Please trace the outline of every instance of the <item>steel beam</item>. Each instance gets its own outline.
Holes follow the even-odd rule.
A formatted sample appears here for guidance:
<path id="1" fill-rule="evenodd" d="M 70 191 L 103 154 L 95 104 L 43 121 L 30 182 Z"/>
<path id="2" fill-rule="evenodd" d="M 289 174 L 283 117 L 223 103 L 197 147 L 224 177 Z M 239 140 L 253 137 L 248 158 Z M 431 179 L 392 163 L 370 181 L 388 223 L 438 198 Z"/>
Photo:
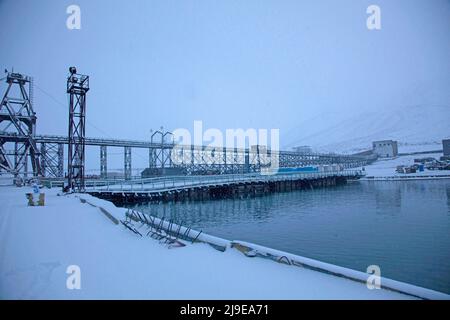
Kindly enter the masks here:
<path id="1" fill-rule="evenodd" d="M 106 179 L 107 177 L 107 146 L 102 146 L 104 145 L 100 146 L 100 175 L 102 179 Z"/>
<path id="2" fill-rule="evenodd" d="M 131 147 L 124 147 L 124 172 L 125 180 L 130 180 L 132 176 L 132 172 L 131 167 L 132 163 L 131 152 Z"/>

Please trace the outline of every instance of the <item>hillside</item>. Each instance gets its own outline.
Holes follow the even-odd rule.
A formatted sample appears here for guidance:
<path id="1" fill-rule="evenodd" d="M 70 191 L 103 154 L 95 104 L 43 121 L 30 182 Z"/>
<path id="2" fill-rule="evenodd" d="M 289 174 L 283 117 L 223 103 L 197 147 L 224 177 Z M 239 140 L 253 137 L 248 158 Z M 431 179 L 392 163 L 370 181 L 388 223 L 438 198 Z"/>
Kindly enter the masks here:
<path id="1" fill-rule="evenodd" d="M 380 112 L 366 112 L 356 113 L 345 116 L 336 112 L 318 116 L 304 121 L 281 137 L 281 144 L 286 150 L 295 146 L 306 145 L 312 146 L 315 151 L 325 152 L 353 153 L 370 149 L 372 141 L 389 139 L 398 140 L 400 152 L 408 152 L 414 150 L 434 150 L 442 148 L 441 140 L 450 137 L 450 106 L 435 106 L 431 107 L 415 106 L 407 106 Z"/>

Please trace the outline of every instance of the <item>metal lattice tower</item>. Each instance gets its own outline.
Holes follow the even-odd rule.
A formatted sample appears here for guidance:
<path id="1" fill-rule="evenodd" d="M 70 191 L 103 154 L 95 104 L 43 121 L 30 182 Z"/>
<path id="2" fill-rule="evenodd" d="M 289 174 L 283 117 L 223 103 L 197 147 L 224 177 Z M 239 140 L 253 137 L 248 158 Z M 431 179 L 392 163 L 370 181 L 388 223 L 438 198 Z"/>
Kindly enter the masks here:
<path id="1" fill-rule="evenodd" d="M 39 152 L 34 139 L 36 128 L 36 115 L 32 106 L 32 78 L 19 73 L 8 72 L 6 78 L 7 87 L 0 105 L 0 135 L 9 137 L 5 138 L 0 137 L 0 170 L 4 170 L 9 173 L 13 174 L 17 183 L 22 179 L 27 178 L 28 172 L 28 159 L 30 160 L 32 168 L 32 176 L 41 176 L 41 169 L 39 161 Z M 12 144 L 14 145 L 13 149 L 8 149 Z"/>
<path id="2" fill-rule="evenodd" d="M 173 146 L 174 146 L 173 135 L 171 132 L 165 131 L 161 126 L 161 130 L 151 131 L 151 142 L 152 146 L 160 144 L 159 148 L 154 147 L 149 149 L 149 168 L 160 168 L 173 167 L 171 154 Z"/>
<path id="3" fill-rule="evenodd" d="M 86 94 L 89 90 L 89 76 L 78 74 L 75 67 L 69 68 L 70 74 L 67 80 L 67 92 L 69 95 L 69 123 L 68 146 L 68 185 L 71 191 L 80 192 L 84 192 L 85 188 L 85 127 L 86 105 Z"/>

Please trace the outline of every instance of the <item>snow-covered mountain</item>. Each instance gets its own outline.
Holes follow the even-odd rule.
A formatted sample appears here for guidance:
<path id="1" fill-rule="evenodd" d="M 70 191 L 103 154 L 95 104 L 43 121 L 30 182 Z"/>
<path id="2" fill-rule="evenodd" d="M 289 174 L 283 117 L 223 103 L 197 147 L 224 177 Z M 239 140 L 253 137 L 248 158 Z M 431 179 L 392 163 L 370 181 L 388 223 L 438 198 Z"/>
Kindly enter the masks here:
<path id="1" fill-rule="evenodd" d="M 281 144 L 286 150 L 296 146 L 307 145 L 312 146 L 315 151 L 326 152 L 353 153 L 371 149 L 372 141 L 389 139 L 398 140 L 400 152 L 434 150 L 442 148 L 442 139 L 450 137 L 450 106 L 407 106 L 388 110 L 354 113 L 343 115 L 337 112 L 324 114 L 304 121 L 297 126 L 281 136 Z"/>

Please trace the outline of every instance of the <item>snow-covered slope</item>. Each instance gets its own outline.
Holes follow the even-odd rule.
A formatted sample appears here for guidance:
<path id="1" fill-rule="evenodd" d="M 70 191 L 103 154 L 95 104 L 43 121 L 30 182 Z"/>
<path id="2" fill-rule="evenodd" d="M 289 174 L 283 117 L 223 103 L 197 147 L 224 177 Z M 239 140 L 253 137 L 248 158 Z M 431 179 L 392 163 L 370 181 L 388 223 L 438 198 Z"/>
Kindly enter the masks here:
<path id="1" fill-rule="evenodd" d="M 402 153 L 402 147 L 419 151 L 426 150 L 436 150 L 442 148 L 441 140 L 450 137 L 450 106 L 408 106 L 377 112 L 377 111 L 346 114 L 341 114 L 337 112 L 320 115 L 302 122 L 297 127 L 292 129 L 282 136 L 281 145 L 288 149 L 292 147 L 303 145 L 311 145 L 316 151 L 329 152 L 353 153 L 370 149 L 372 141 L 378 140 L 393 139 L 399 141 L 399 148 Z"/>

